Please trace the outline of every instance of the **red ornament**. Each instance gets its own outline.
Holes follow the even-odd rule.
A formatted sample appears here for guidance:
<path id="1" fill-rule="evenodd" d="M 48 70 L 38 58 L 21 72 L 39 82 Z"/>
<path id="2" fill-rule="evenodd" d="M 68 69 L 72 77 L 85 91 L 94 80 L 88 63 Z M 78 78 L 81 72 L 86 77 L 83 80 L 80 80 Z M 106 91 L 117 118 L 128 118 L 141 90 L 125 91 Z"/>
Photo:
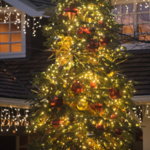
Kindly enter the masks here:
<path id="1" fill-rule="evenodd" d="M 103 109 L 103 105 L 101 103 L 98 103 L 91 105 L 91 108 L 94 110 L 101 112 Z"/>
<path id="2" fill-rule="evenodd" d="M 84 27 L 79 27 L 78 31 L 77 29 L 77 34 L 90 34 L 90 32 L 88 28 Z"/>
<path id="3" fill-rule="evenodd" d="M 114 114 L 112 114 L 111 117 L 111 119 L 116 119 L 118 117 Z"/>
<path id="4" fill-rule="evenodd" d="M 109 44 L 110 42 L 111 41 L 107 38 L 102 38 L 104 39 L 100 39 L 100 42 L 102 46 L 105 46 Z"/>
<path id="5" fill-rule="evenodd" d="M 95 82 L 93 81 L 90 82 L 90 87 L 92 88 L 96 88 L 97 86 Z"/>
<path id="6" fill-rule="evenodd" d="M 116 90 L 112 88 L 109 89 L 110 93 L 109 91 L 109 97 L 112 99 L 118 99 L 122 97 L 122 92 L 121 94 L 117 88 Z"/>
<path id="7" fill-rule="evenodd" d="M 98 24 L 99 26 L 103 24 L 103 21 L 99 21 Z"/>
<path id="8" fill-rule="evenodd" d="M 79 94 L 84 91 L 84 87 L 80 81 L 76 80 L 74 80 L 72 84 L 71 89 L 74 93 Z"/>
<path id="9" fill-rule="evenodd" d="M 50 105 L 53 107 L 59 107 L 63 104 L 63 100 L 62 97 L 55 97 L 49 100 L 50 101 Z"/>
<path id="10" fill-rule="evenodd" d="M 55 127 L 59 127 L 60 124 L 64 123 L 64 121 L 59 119 L 58 120 L 54 120 L 52 121 L 52 125 Z"/>
<path id="11" fill-rule="evenodd" d="M 115 132 L 117 135 L 121 135 L 122 134 L 122 130 L 118 129 L 116 129 Z"/>
<path id="12" fill-rule="evenodd" d="M 87 45 L 86 50 L 87 48 L 88 52 L 96 52 L 99 46 L 99 43 L 97 41 L 93 40 L 91 40 L 91 42 Z"/>
<path id="13" fill-rule="evenodd" d="M 97 124 L 96 127 L 96 128 L 100 130 L 104 130 L 104 126 L 100 123 L 101 124 Z"/>
<path id="14" fill-rule="evenodd" d="M 65 11 L 65 12 L 68 16 L 70 20 L 73 20 L 74 16 L 78 13 L 78 9 L 74 7 L 70 6 L 71 7 L 66 7 L 64 11 Z"/>

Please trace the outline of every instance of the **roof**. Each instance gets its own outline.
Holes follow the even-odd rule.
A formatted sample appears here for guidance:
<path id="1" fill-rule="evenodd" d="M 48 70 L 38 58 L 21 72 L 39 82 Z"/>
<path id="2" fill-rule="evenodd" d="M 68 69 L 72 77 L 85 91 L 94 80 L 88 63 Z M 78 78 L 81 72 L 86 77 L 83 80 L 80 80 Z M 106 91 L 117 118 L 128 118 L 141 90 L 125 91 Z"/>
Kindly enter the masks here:
<path id="1" fill-rule="evenodd" d="M 50 12 L 49 13 L 49 15 L 53 14 L 55 12 L 52 9 L 55 5 L 56 7 L 56 3 L 53 3 L 52 0 L 3 0 L 7 3 L 23 12 L 32 17 L 46 16 L 45 15 L 47 14 L 44 14 L 45 10 L 45 8 L 52 8 L 47 10 Z"/>
<path id="2" fill-rule="evenodd" d="M 150 50 L 144 50 L 144 52 L 141 48 L 141 50 L 135 51 L 131 51 L 133 54 L 133 56 L 128 58 L 129 59 L 121 64 L 121 65 L 123 72 L 123 74 L 125 74 L 127 78 L 138 82 L 138 84 L 135 84 L 135 87 L 136 91 L 135 95 L 150 95 Z"/>
<path id="3" fill-rule="evenodd" d="M 29 1 L 33 4 L 38 8 L 48 8 L 52 6 L 55 6 L 55 3 L 52 3 L 52 0 L 27 0 L 25 1 Z"/>
<path id="4" fill-rule="evenodd" d="M 18 60 L 12 61 L 6 61 L 0 62 L 0 95 L 1 97 L 20 98 L 25 99 L 29 97 L 31 93 L 32 83 L 34 76 L 32 76 L 32 72 L 39 72 L 46 71 L 48 67 L 52 62 L 48 61 L 47 62 L 48 57 L 52 54 L 48 51 L 41 51 L 37 52 L 37 50 L 34 54 L 30 59 L 17 61 Z M 123 72 L 127 77 L 129 79 L 139 82 L 139 84 L 135 85 L 135 89 L 138 91 L 134 94 L 137 95 L 150 95 L 150 50 L 145 51 L 147 52 L 141 51 L 130 51 L 135 54 L 134 55 L 134 56 L 127 58 L 129 59 L 121 64 L 121 65 Z"/>
<path id="5" fill-rule="evenodd" d="M 18 60 L 12 61 L 6 61 L 0 62 L 0 97 L 16 98 L 20 98 L 24 99 L 28 98 L 31 94 L 32 82 L 33 77 L 35 77 L 31 74 L 34 72 L 40 72 L 45 71 L 52 62 L 48 61 L 47 60 L 51 53 L 47 51 L 37 52 L 29 59 L 28 60 L 24 60 L 16 61 Z"/>

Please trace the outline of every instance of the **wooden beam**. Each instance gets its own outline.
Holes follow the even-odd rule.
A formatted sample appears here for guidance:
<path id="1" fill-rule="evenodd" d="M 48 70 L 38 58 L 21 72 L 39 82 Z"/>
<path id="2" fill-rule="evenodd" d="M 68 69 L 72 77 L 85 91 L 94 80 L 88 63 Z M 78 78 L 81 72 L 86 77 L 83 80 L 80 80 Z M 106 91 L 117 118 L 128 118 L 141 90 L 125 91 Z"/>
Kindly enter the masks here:
<path id="1" fill-rule="evenodd" d="M 21 99 L 6 98 L 0 97 L 0 106 L 3 107 L 13 107 L 23 109 L 29 109 L 30 103 L 25 100 Z"/>

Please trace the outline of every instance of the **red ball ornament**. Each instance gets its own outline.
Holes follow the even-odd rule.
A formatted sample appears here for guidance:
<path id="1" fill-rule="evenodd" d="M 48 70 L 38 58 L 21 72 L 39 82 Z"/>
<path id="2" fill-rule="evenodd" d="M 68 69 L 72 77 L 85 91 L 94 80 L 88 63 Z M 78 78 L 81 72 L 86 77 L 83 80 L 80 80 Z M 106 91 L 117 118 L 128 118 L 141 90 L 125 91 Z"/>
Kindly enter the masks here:
<path id="1" fill-rule="evenodd" d="M 80 81 L 76 80 L 74 80 L 72 84 L 71 89 L 74 93 L 79 94 L 84 91 L 84 87 Z"/>
<path id="2" fill-rule="evenodd" d="M 122 97 L 122 92 L 121 94 L 117 88 L 116 90 L 112 88 L 109 89 L 110 93 L 109 91 L 109 97 L 112 99 L 118 99 Z"/>
<path id="3" fill-rule="evenodd" d="M 117 135 L 121 135 L 122 134 L 122 130 L 118 129 L 116 129 L 115 132 Z"/>
<path id="4" fill-rule="evenodd" d="M 49 100 L 50 101 L 50 105 L 53 107 L 59 107 L 63 104 L 63 100 L 62 96 L 60 97 L 56 97 L 55 95 L 55 97 Z"/>
<path id="5" fill-rule="evenodd" d="M 78 13 L 78 9 L 72 6 L 68 6 L 70 7 L 66 7 L 64 11 L 65 11 L 65 12 L 68 16 L 70 20 L 73 20 L 75 15 Z"/>
<path id="6" fill-rule="evenodd" d="M 101 26 L 103 23 L 103 21 L 98 21 L 98 25 Z"/>
<path id="7" fill-rule="evenodd" d="M 90 32 L 88 28 L 84 27 L 79 27 L 78 31 L 77 29 L 77 34 L 90 34 Z"/>
<path id="8" fill-rule="evenodd" d="M 92 89 L 97 87 L 96 83 L 93 81 L 91 81 L 90 84 L 90 86 Z"/>
<path id="9" fill-rule="evenodd" d="M 107 38 L 102 38 L 104 39 L 100 39 L 100 42 L 102 46 L 105 46 L 109 44 L 110 42 L 111 41 Z"/>
<path id="10" fill-rule="evenodd" d="M 101 103 L 98 103 L 91 105 L 91 107 L 93 110 L 101 112 L 103 109 L 103 105 Z"/>
<path id="11" fill-rule="evenodd" d="M 104 126 L 100 123 L 101 124 L 97 124 L 96 127 L 96 128 L 100 130 L 104 130 Z"/>
<path id="12" fill-rule="evenodd" d="M 114 114 L 112 114 L 111 117 L 111 119 L 116 119 L 118 117 Z"/>
<path id="13" fill-rule="evenodd" d="M 87 45 L 86 50 L 87 48 L 88 52 L 96 52 L 99 46 L 99 43 L 97 41 L 93 40 L 91 40 L 91 42 Z"/>
<path id="14" fill-rule="evenodd" d="M 55 127 L 59 127 L 60 124 L 64 123 L 64 121 L 59 119 L 58 120 L 54 120 L 52 121 L 52 125 Z"/>

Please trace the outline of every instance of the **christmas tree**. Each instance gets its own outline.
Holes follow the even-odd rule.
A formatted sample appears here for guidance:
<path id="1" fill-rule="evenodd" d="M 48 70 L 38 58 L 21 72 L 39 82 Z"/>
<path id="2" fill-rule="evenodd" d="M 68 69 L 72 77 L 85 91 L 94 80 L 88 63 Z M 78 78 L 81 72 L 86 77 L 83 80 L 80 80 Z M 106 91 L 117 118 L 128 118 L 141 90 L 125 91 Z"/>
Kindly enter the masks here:
<path id="1" fill-rule="evenodd" d="M 112 14 L 113 7 L 110 0 L 58 0 L 57 5 L 54 10 L 56 15 L 50 17 L 50 23 L 44 29 L 44 33 L 47 37 L 46 45 L 54 52 L 56 60 L 55 63 L 50 66 L 47 71 L 37 74 L 34 80 L 34 86 L 37 87 L 36 96 L 33 100 L 31 107 L 31 115 L 30 113 L 31 123 L 28 132 L 34 132 L 38 135 L 28 149 L 45 150 L 99 150 L 110 150 L 114 149 L 121 150 L 125 150 L 130 149 L 133 141 L 133 134 L 136 128 L 136 123 L 128 112 L 134 105 L 131 99 L 134 91 L 132 81 L 128 81 L 121 72 L 119 65 L 118 67 L 119 62 L 128 56 L 121 44 L 119 35 L 117 33 L 121 31 L 121 26 L 116 23 Z"/>

